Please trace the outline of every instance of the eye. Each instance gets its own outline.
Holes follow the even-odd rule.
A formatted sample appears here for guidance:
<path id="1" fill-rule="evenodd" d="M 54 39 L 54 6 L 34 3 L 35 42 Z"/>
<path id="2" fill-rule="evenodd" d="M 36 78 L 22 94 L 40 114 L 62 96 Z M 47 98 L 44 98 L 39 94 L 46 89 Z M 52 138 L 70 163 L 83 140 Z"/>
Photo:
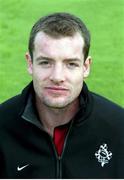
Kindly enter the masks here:
<path id="1" fill-rule="evenodd" d="M 48 60 L 42 60 L 44 61 L 40 61 L 39 64 L 40 65 L 43 67 L 50 67 L 51 64 L 50 63 Z"/>
<path id="2" fill-rule="evenodd" d="M 70 64 L 69 62 L 67 66 L 70 68 L 74 68 L 79 67 L 79 64 L 74 62 L 70 62 Z"/>

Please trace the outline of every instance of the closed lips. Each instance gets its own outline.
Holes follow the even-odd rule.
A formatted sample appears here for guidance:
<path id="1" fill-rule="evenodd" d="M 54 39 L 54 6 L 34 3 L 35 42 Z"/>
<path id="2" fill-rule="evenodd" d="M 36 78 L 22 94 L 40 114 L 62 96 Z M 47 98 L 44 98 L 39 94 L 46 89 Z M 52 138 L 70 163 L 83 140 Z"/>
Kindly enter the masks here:
<path id="1" fill-rule="evenodd" d="M 46 89 L 53 90 L 57 90 L 60 91 L 58 90 L 63 91 L 68 91 L 68 89 L 60 87 L 46 87 Z"/>

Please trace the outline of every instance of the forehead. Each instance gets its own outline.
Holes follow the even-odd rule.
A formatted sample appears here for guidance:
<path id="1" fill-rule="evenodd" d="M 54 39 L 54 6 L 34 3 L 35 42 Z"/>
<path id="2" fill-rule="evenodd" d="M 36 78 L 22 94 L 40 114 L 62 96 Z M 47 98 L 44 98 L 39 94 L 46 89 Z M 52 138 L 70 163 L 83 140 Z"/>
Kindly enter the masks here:
<path id="1" fill-rule="evenodd" d="M 69 36 L 58 38 L 54 38 L 48 35 L 43 32 L 38 32 L 35 38 L 34 43 L 34 54 L 36 55 L 40 53 L 42 54 L 40 55 L 46 55 L 52 57 L 54 57 L 60 55 L 60 56 L 63 55 L 68 57 L 68 56 L 76 54 L 78 55 L 82 55 L 84 44 L 84 40 L 80 33 L 76 33 L 75 35 L 71 37 Z"/>

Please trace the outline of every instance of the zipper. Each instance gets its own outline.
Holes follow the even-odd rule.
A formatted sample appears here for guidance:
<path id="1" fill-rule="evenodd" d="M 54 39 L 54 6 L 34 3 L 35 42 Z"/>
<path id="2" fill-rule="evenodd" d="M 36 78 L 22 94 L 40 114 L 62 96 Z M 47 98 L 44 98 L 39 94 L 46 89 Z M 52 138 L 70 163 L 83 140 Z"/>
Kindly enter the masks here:
<path id="1" fill-rule="evenodd" d="M 70 126 L 68 130 L 67 135 L 66 135 L 63 147 L 63 152 L 62 150 L 61 158 L 62 158 L 64 153 L 67 142 L 70 132 L 72 128 L 73 123 L 73 119 L 70 124 Z"/>
<path id="2" fill-rule="evenodd" d="M 61 173 L 62 175 L 61 170 L 61 156 L 58 156 L 58 155 L 55 145 L 51 136 L 49 136 L 52 144 L 53 149 L 55 154 L 56 162 L 56 177 L 57 179 L 61 179 Z"/>
<path id="3" fill-rule="evenodd" d="M 58 153 L 57 153 L 55 145 L 52 138 L 51 139 L 53 147 L 55 153 L 56 161 L 57 159 L 56 172 L 56 178 L 58 179 L 62 179 L 62 160 L 63 156 L 66 146 L 69 135 L 72 128 L 73 120 L 72 121 L 69 128 L 66 136 L 65 139 L 63 147 L 63 150 L 61 156 L 58 156 Z"/>
<path id="4" fill-rule="evenodd" d="M 62 179 L 62 167 L 61 160 L 61 156 L 58 156 L 57 159 L 57 179 Z"/>

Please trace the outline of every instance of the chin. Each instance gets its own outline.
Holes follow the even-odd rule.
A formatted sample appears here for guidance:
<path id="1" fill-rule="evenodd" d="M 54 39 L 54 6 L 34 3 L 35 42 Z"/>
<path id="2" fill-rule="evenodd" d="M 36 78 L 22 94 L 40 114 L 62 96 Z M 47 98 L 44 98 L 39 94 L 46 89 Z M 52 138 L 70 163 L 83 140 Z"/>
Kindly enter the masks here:
<path id="1" fill-rule="evenodd" d="M 71 103 L 67 102 L 57 102 L 53 101 L 55 102 L 44 102 L 44 104 L 48 107 L 52 108 L 56 108 L 61 109 L 66 107 Z"/>

